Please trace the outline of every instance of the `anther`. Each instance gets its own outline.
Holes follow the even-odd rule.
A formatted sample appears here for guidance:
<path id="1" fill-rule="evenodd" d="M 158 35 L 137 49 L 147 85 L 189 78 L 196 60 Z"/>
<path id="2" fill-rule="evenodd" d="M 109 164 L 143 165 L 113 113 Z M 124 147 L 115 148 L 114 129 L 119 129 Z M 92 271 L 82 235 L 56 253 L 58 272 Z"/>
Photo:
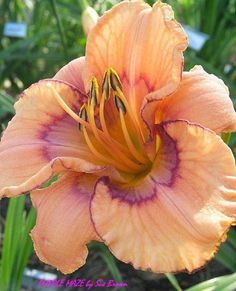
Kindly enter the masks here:
<path id="1" fill-rule="evenodd" d="M 122 87 L 120 79 L 118 75 L 115 71 L 116 70 L 114 70 L 110 68 L 109 71 L 110 69 L 110 82 L 111 86 L 114 91 L 118 91 L 121 90 L 122 92 Z M 118 89 L 120 90 L 117 90 Z"/>
<path id="2" fill-rule="evenodd" d="M 99 102 L 99 89 L 97 79 L 94 77 L 93 77 L 90 82 L 90 86 L 89 99 L 89 104 L 94 105 L 92 106 L 96 106 Z"/>
<path id="3" fill-rule="evenodd" d="M 87 122 L 88 121 L 88 117 L 86 108 L 85 103 L 80 109 L 79 116 L 80 118 Z M 82 131 L 83 127 L 80 123 L 79 124 L 78 126 L 80 131 Z"/>
<path id="4" fill-rule="evenodd" d="M 123 102 L 120 97 L 116 94 L 115 95 L 115 103 L 118 111 L 120 111 L 124 114 L 126 114 L 127 111 L 125 106 Z"/>
<path id="5" fill-rule="evenodd" d="M 109 76 L 107 76 L 111 74 L 107 71 L 105 74 L 102 85 L 102 91 L 105 95 L 104 96 L 107 101 L 110 97 L 110 79 L 109 81 L 110 77 Z"/>

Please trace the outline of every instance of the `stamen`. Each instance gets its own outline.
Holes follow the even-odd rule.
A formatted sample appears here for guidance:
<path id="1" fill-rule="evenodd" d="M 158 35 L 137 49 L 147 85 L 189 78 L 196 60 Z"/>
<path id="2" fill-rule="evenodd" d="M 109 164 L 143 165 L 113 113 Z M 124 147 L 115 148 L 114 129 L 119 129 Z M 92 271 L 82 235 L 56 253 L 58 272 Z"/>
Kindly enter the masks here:
<path id="1" fill-rule="evenodd" d="M 86 129 L 87 128 L 83 127 L 83 131 L 86 142 L 89 148 L 94 155 L 103 163 L 113 165 L 118 169 L 120 169 L 122 171 L 127 172 L 127 166 L 123 166 L 121 163 L 114 161 L 116 160 L 110 159 L 106 156 L 97 151 L 97 150 L 94 146 L 90 139 Z"/>
<path id="2" fill-rule="evenodd" d="M 104 97 L 107 101 L 110 97 L 110 87 L 111 89 L 110 80 L 110 73 L 108 70 L 105 74 L 102 85 L 102 91 L 104 95 Z"/>
<path id="3" fill-rule="evenodd" d="M 117 73 L 112 68 L 108 69 L 108 70 L 110 74 L 110 82 L 111 86 L 114 91 L 117 91 L 118 87 L 122 92 L 122 87 L 120 79 Z"/>
<path id="4" fill-rule="evenodd" d="M 126 113 L 126 109 L 124 104 L 117 94 L 115 94 L 115 103 L 118 111 L 120 111 L 120 109 L 125 116 Z"/>
<path id="5" fill-rule="evenodd" d="M 100 99 L 99 92 L 99 88 L 97 80 L 94 76 L 90 82 L 90 88 L 88 100 L 88 104 L 83 104 L 78 115 L 68 106 L 52 84 L 48 83 L 47 85 L 53 93 L 53 96 L 64 111 L 69 114 L 72 118 L 78 122 L 80 131 L 83 132 L 85 140 L 90 150 L 101 163 L 106 165 L 108 164 L 112 165 L 120 171 L 128 173 L 142 172 L 146 167 L 149 161 L 148 157 L 138 150 L 143 149 L 143 143 L 140 141 L 137 149 L 131 137 L 127 127 L 125 116 L 127 112 L 129 114 L 128 118 L 131 118 L 134 124 L 133 130 L 135 128 L 139 138 L 140 131 L 137 123 L 133 119 L 133 115 L 130 107 L 122 91 L 122 87 L 118 74 L 112 69 L 108 69 L 105 74 L 102 86 L 102 94 Z M 127 145 L 124 145 L 110 135 L 109 128 L 106 123 L 105 114 L 105 104 L 111 95 L 111 90 L 113 90 L 115 105 L 119 113 L 121 124 L 121 128 Z M 95 121 L 95 108 L 99 103 L 99 115 L 101 128 L 100 130 Z M 112 103 L 112 108 L 114 111 L 114 103 Z"/>
<path id="6" fill-rule="evenodd" d="M 87 112 L 85 104 L 81 107 L 79 115 L 81 119 L 85 120 L 87 123 L 88 119 Z M 80 122 L 78 126 L 80 131 L 82 131 L 83 126 L 82 125 Z"/>
<path id="7" fill-rule="evenodd" d="M 107 163 L 108 162 L 112 162 L 103 155 L 98 152 L 92 143 L 87 132 L 86 128 L 83 128 L 83 131 L 86 142 L 89 147 L 91 151 L 97 158 L 103 162 Z"/>
<path id="8" fill-rule="evenodd" d="M 133 114 L 129 104 L 126 99 L 123 93 L 122 88 L 121 82 L 119 77 L 117 73 L 112 68 L 108 69 L 108 70 L 110 74 L 110 83 L 112 88 L 115 92 L 120 98 L 129 114 L 137 132 L 141 136 L 142 142 L 145 142 L 145 138 L 143 133 L 141 129 L 140 123 L 135 114 Z"/>
<path id="9" fill-rule="evenodd" d="M 100 121 L 102 129 L 105 133 L 105 134 L 109 136 L 109 132 L 107 128 L 105 119 L 104 110 L 105 100 L 106 96 L 105 98 L 105 93 L 103 93 L 101 98 L 101 102 L 99 108 L 99 113 Z"/>
<path id="10" fill-rule="evenodd" d="M 124 115 L 124 114 L 121 109 L 119 109 L 119 113 L 121 122 L 121 125 L 125 140 L 128 147 L 130 151 L 137 160 L 144 164 L 148 162 L 148 159 L 147 159 L 137 151 L 137 150 L 133 144 L 132 140 L 130 136 L 125 122 Z"/>
<path id="11" fill-rule="evenodd" d="M 93 107 L 90 106 L 88 112 L 88 116 L 89 122 L 91 125 L 92 130 L 95 137 L 103 148 L 108 152 L 115 158 L 116 158 L 118 154 L 120 158 L 120 161 L 124 163 L 127 167 L 126 171 L 127 169 L 138 171 L 136 170 L 141 170 L 141 167 L 136 163 L 129 159 L 127 155 L 130 153 L 128 152 L 125 153 L 125 151 L 122 147 L 122 152 L 119 148 L 119 144 L 115 141 L 109 136 L 108 137 L 108 141 L 107 139 L 108 144 L 105 143 L 99 134 L 94 118 L 94 112 Z"/>
<path id="12" fill-rule="evenodd" d="M 90 82 L 90 90 L 89 94 L 90 98 L 89 103 L 89 122 L 91 123 L 93 131 L 97 139 L 100 139 L 99 136 L 97 127 L 95 122 L 94 115 L 94 106 L 98 105 L 97 104 L 97 100 L 99 99 L 98 94 L 99 96 L 99 88 L 97 80 L 95 77 L 93 77 Z M 104 114 L 104 97 L 102 93 L 102 97 L 100 101 L 99 112 L 100 117 L 100 121 L 102 128 L 102 129 L 108 137 L 109 139 L 109 133 L 106 124 Z M 107 89 L 111 88 L 109 84 L 104 85 L 107 82 L 103 81 L 103 86 L 108 86 Z"/>
<path id="13" fill-rule="evenodd" d="M 89 122 L 91 125 L 92 130 L 97 140 L 101 142 L 99 143 L 103 143 L 102 139 L 100 138 L 99 131 L 96 124 L 95 120 L 94 111 L 95 102 L 91 99 L 97 99 L 97 96 L 93 95 L 96 94 L 91 92 L 93 91 L 90 91 L 89 95 L 91 96 L 90 101 L 88 107 L 88 114 Z M 92 84 L 95 83 L 94 80 L 92 80 L 90 90 L 94 90 L 92 89 L 94 88 Z M 100 109 L 101 107 L 101 102 L 99 108 Z M 97 87 L 97 93 L 98 91 L 98 85 Z M 96 82 L 97 84 L 97 81 Z"/>
<path id="14" fill-rule="evenodd" d="M 113 144 L 113 142 L 116 147 L 120 147 L 123 145 L 120 145 L 117 141 L 112 139 L 108 131 L 105 120 L 104 111 L 105 100 L 104 95 L 104 91 L 102 97 L 100 101 L 101 102 L 99 108 L 100 118 L 100 122 L 102 126 L 103 132 L 97 128 L 97 126 L 95 122 L 94 113 L 94 106 L 91 105 L 91 102 L 89 102 L 88 111 L 87 110 L 88 115 L 89 123 L 94 134 L 99 141 L 103 144 L 104 144 L 104 142 L 100 137 L 100 135 L 104 137 L 108 144 Z M 126 152 L 126 148 L 122 147 L 122 150 L 128 154 L 128 152 Z M 98 82 L 95 79 L 96 83 Z M 98 84 L 97 87 L 98 89 Z"/>
<path id="15" fill-rule="evenodd" d="M 67 105 L 59 94 L 53 86 L 49 83 L 47 83 L 47 87 L 53 92 L 53 95 L 59 104 L 65 112 L 69 115 L 75 120 L 79 123 L 85 126 L 89 127 L 89 124 L 83 119 L 79 116 Z"/>
<path id="16" fill-rule="evenodd" d="M 116 93 L 120 98 L 124 104 L 126 108 L 129 115 L 130 115 L 131 119 L 133 122 L 135 128 L 138 134 L 139 133 L 140 135 L 143 143 L 144 141 L 145 143 L 145 138 L 143 133 L 141 129 L 141 126 L 137 118 L 136 117 L 135 113 L 134 115 L 133 113 L 128 102 L 127 101 L 122 91 L 118 88 L 116 92 Z"/>
<path id="17" fill-rule="evenodd" d="M 110 70 L 108 69 L 105 74 L 102 85 L 102 92 L 101 103 L 99 109 L 99 113 L 100 121 L 102 129 L 105 133 L 108 137 L 109 136 L 109 132 L 106 125 L 104 110 L 105 102 L 107 100 L 109 100 L 111 92 L 110 74 L 111 74 Z"/>
<path id="18" fill-rule="evenodd" d="M 155 140 L 156 146 L 156 153 L 159 149 L 161 144 L 161 140 L 159 136 L 157 134 L 156 136 L 156 142 Z"/>
<path id="19" fill-rule="evenodd" d="M 105 92 L 103 92 L 101 99 L 101 101 L 99 109 L 100 123 L 101 123 L 102 129 L 108 136 L 108 137 L 110 136 L 109 132 L 107 128 L 104 114 L 105 96 Z M 124 104 L 117 94 L 115 92 L 115 102 L 118 112 L 121 109 L 124 114 L 126 113 L 126 109 Z M 109 69 L 107 72 L 109 72 L 110 73 Z"/>
<path id="20" fill-rule="evenodd" d="M 107 74 L 106 76 L 110 77 L 110 84 L 112 88 L 114 91 L 115 99 L 115 103 L 117 108 L 120 113 L 120 109 L 124 115 L 127 111 L 132 120 L 136 131 L 138 135 L 140 148 L 142 148 L 143 144 L 145 141 L 144 135 L 140 129 L 140 125 L 139 124 L 133 117 L 135 115 L 133 115 L 130 107 L 123 93 L 120 79 L 117 73 L 111 68 L 107 70 Z M 126 131 L 129 135 L 125 134 L 124 129 L 122 129 L 129 149 L 133 155 L 139 162 L 142 161 L 147 161 L 137 150 L 134 146 L 130 137 L 126 126 L 125 121 L 124 122 L 124 126 L 125 124 Z M 136 154 L 133 153 L 135 152 Z"/>
<path id="21" fill-rule="evenodd" d="M 91 105 L 96 106 L 98 103 L 99 105 L 99 88 L 97 80 L 95 77 L 93 77 L 90 82 L 90 88 L 89 99 L 89 103 L 91 103 Z"/>
<path id="22" fill-rule="evenodd" d="M 88 129 L 92 130 L 91 125 L 91 124 L 87 122 L 88 121 L 84 119 L 79 115 L 78 115 L 67 105 L 59 94 L 53 86 L 49 83 L 48 82 L 47 86 L 53 93 L 53 95 L 59 104 L 65 112 L 69 115 L 76 121 L 80 124 L 87 127 Z M 104 135 L 104 133 L 98 129 L 96 130 L 100 133 L 98 134 Z M 80 108 L 82 109 L 85 104 Z M 81 129 L 81 127 L 79 124 L 79 128 Z M 81 109 L 80 112 L 81 114 Z"/>

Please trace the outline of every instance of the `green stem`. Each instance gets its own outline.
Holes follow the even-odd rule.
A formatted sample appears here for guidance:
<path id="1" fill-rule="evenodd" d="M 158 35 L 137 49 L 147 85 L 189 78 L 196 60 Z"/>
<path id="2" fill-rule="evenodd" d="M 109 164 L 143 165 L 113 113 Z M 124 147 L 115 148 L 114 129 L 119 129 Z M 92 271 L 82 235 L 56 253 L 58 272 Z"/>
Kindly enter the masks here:
<path id="1" fill-rule="evenodd" d="M 49 0 L 52 8 L 52 10 L 57 22 L 58 30 L 60 35 L 61 41 L 63 47 L 66 60 L 68 61 L 68 53 L 67 49 L 66 40 L 63 27 L 60 16 L 58 12 L 55 0 Z"/>

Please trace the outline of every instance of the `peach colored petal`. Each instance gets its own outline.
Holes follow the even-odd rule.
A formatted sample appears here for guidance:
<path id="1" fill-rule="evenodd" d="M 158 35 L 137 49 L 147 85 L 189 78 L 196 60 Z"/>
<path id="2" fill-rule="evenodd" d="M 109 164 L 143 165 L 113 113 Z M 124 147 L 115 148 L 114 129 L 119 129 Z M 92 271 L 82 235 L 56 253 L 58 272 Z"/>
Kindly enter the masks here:
<path id="1" fill-rule="evenodd" d="M 87 78 L 85 77 L 89 74 L 88 71 L 85 60 L 85 57 L 82 57 L 75 59 L 70 62 L 58 71 L 56 75 L 55 74 L 54 79 L 64 81 L 76 87 L 79 91 L 83 93 L 83 94 L 86 93 L 83 80 Z"/>
<path id="2" fill-rule="evenodd" d="M 104 14 L 99 20 L 96 26 L 89 35 L 86 50 L 86 61 L 90 70 L 98 79 L 101 84 L 105 70 L 109 67 L 114 68 L 121 78 L 126 97 L 128 98 L 133 108 L 140 108 L 144 96 L 151 92 L 156 91 L 155 96 L 150 96 L 151 99 L 158 96 L 165 96 L 173 92 L 177 87 L 181 79 L 183 58 L 183 52 L 186 48 L 187 44 L 186 36 L 180 25 L 175 21 L 171 7 L 159 1 L 152 8 L 142 1 L 123 1 Z"/>
<path id="3" fill-rule="evenodd" d="M 98 239 L 95 233 L 90 219 L 89 210 L 89 202 L 95 181 L 95 177 L 91 175 L 81 174 L 70 172 L 60 177 L 58 181 L 52 184 L 49 188 L 34 191 L 30 194 L 34 206 L 37 210 L 37 218 L 36 225 L 32 231 L 31 235 L 34 242 L 34 248 L 40 260 L 55 267 L 65 274 L 71 273 L 80 267 L 85 264 L 86 259 L 88 252 L 86 244 L 92 240 Z"/>
<path id="4" fill-rule="evenodd" d="M 218 133 L 234 131 L 236 130 L 236 114 L 234 110 L 233 104 L 229 96 L 229 92 L 223 81 L 217 78 L 216 76 L 206 73 L 201 66 L 196 66 L 189 72 L 184 72 L 180 87 L 176 92 L 164 100 L 163 100 L 158 109 L 157 114 L 157 118 L 158 122 L 163 121 L 179 119 L 183 119 L 194 122 L 211 129 Z"/>
<path id="5" fill-rule="evenodd" d="M 52 176 L 56 172 L 65 168 L 71 168 L 78 170 L 86 169 L 90 171 L 93 166 L 89 163 L 91 155 L 84 142 L 81 134 L 77 127 L 77 123 L 63 111 L 54 98 L 51 91 L 46 85 L 49 81 L 54 87 L 63 97 L 69 106 L 77 108 L 84 102 L 84 98 L 76 89 L 61 82 L 51 80 L 47 80 L 34 84 L 28 89 L 24 91 L 20 99 L 15 105 L 16 115 L 9 124 L 3 135 L 0 147 L 0 196 L 11 196 L 20 194 L 39 186 Z"/>
<path id="6" fill-rule="evenodd" d="M 97 232 L 117 258 L 127 263 L 132 263 L 135 268 L 157 272 L 170 272 L 183 271 L 192 272 L 202 266 L 213 257 L 222 241 L 226 240 L 226 234 L 230 226 L 236 220 L 236 172 L 233 155 L 230 150 L 215 133 L 201 127 L 182 121 L 175 121 L 158 126 L 157 131 L 162 140 L 162 144 L 152 171 L 144 180 L 131 188 L 121 190 L 116 186 L 112 185 L 108 178 L 103 178 L 97 183 L 95 192 L 91 202 L 91 216 Z"/>

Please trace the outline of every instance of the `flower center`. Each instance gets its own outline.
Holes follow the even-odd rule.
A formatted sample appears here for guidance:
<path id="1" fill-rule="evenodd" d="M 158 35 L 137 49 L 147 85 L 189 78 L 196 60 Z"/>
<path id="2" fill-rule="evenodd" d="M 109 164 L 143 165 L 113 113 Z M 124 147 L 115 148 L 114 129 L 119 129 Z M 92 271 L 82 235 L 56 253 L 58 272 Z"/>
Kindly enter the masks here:
<path id="1" fill-rule="evenodd" d="M 101 165 L 113 165 L 120 173 L 139 176 L 148 171 L 151 167 L 152 163 L 147 155 L 145 147 L 145 135 L 142 130 L 140 123 L 137 119 L 123 93 L 121 82 L 119 76 L 114 70 L 110 68 L 105 73 L 101 90 L 95 77 L 90 80 L 90 88 L 87 102 L 82 105 L 78 115 L 70 109 L 55 89 L 49 84 L 50 87 L 53 92 L 56 99 L 62 108 L 74 119 L 79 123 L 79 129 L 83 134 L 86 142 L 97 163 Z"/>

